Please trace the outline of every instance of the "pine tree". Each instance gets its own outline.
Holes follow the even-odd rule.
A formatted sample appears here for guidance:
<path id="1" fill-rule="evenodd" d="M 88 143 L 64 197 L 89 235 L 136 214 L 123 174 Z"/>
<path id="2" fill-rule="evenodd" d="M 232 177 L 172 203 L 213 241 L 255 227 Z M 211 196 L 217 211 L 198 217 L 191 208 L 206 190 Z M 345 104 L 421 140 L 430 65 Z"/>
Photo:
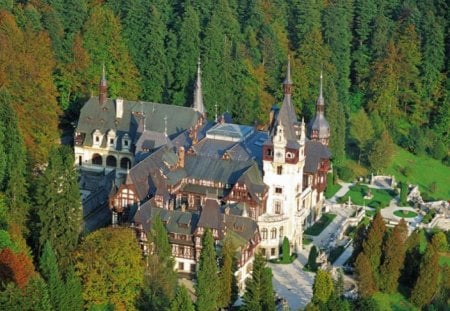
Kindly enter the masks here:
<path id="1" fill-rule="evenodd" d="M 63 310 L 63 296 L 65 295 L 65 291 L 64 284 L 61 279 L 61 274 L 60 276 L 57 260 L 49 241 L 45 242 L 39 262 L 39 268 L 42 276 L 45 280 L 47 284 L 47 287 L 51 304 L 54 310 Z"/>
<path id="2" fill-rule="evenodd" d="M 368 231 L 367 236 L 363 244 L 363 252 L 370 264 L 370 271 L 375 279 L 377 288 L 378 288 L 379 284 L 378 282 L 379 278 L 379 269 L 381 261 L 382 255 L 382 247 L 384 236 L 386 231 L 386 227 L 383 219 L 379 211 L 375 216 L 369 227 Z M 365 259 L 364 261 L 360 264 L 365 264 Z"/>
<path id="3" fill-rule="evenodd" d="M 316 304 L 326 304 L 330 298 L 334 290 L 333 285 L 333 280 L 329 272 L 321 269 L 319 269 L 316 274 L 313 286 L 313 296 L 312 301 Z"/>
<path id="4" fill-rule="evenodd" d="M 439 255 L 434 245 L 430 245 L 427 250 L 424 256 L 420 265 L 420 270 L 418 278 L 412 290 L 411 295 L 411 300 L 414 304 L 420 308 L 425 305 L 430 303 L 436 293 L 438 289 L 440 271 L 439 262 Z"/>
<path id="5" fill-rule="evenodd" d="M 196 289 L 197 301 L 196 303 L 198 311 L 209 311 L 217 310 L 219 297 L 219 280 L 217 268 L 216 255 L 214 244 L 214 239 L 210 230 L 206 229 L 202 239 L 202 248 L 199 263 L 199 268 L 197 272 L 197 280 Z"/>
<path id="6" fill-rule="evenodd" d="M 265 258 L 259 253 L 254 257 L 252 277 L 246 281 L 246 286 L 243 298 L 244 304 L 241 308 L 245 311 L 270 311 L 275 310 L 275 302 L 273 294 L 271 268 L 266 267 Z"/>
<path id="7" fill-rule="evenodd" d="M 383 262 L 380 268 L 380 282 L 382 290 L 389 293 L 393 293 L 397 290 L 401 269 L 403 268 L 406 248 L 406 242 L 408 235 L 408 227 L 403 218 L 398 225 L 395 226 L 393 230 L 385 241 L 383 249 Z"/>
<path id="8" fill-rule="evenodd" d="M 374 133 L 371 122 L 367 115 L 362 107 L 359 111 L 350 118 L 350 136 L 356 141 L 359 150 L 358 163 L 360 163 L 362 154 L 363 152 L 367 151 L 367 147 L 369 142 L 373 137 Z"/>
<path id="9" fill-rule="evenodd" d="M 307 266 L 309 270 L 313 271 L 317 271 L 317 262 L 316 262 L 318 254 L 317 249 L 315 245 L 313 245 L 310 250 L 308 258 Z"/>
<path id="10" fill-rule="evenodd" d="M 355 270 L 358 276 L 359 281 L 358 284 L 358 290 L 360 295 L 364 298 L 370 297 L 377 289 L 376 284 L 372 270 L 371 264 L 369 258 L 362 251 L 358 256 L 355 262 Z"/>
<path id="11" fill-rule="evenodd" d="M 218 304 L 220 308 L 226 308 L 235 301 L 236 297 L 236 280 L 234 274 L 236 266 L 235 257 L 235 248 L 230 238 L 225 238 L 221 254 L 221 261 L 219 277 L 220 289 L 219 303 Z"/>
<path id="12" fill-rule="evenodd" d="M 175 296 L 171 303 L 169 311 L 195 311 L 194 306 L 190 297 L 187 289 L 183 285 L 179 285 L 177 289 Z"/>
<path id="13" fill-rule="evenodd" d="M 36 202 L 35 206 L 36 214 L 34 224 L 39 231 L 38 244 L 38 250 L 42 248 L 46 241 L 50 242 L 57 257 L 61 269 L 64 272 L 71 260 L 71 255 L 78 243 L 79 235 L 81 231 L 82 214 L 77 173 L 73 165 L 74 161 L 73 151 L 68 146 L 61 146 L 58 148 L 53 148 L 50 154 L 48 166 L 37 181 L 35 198 Z"/>

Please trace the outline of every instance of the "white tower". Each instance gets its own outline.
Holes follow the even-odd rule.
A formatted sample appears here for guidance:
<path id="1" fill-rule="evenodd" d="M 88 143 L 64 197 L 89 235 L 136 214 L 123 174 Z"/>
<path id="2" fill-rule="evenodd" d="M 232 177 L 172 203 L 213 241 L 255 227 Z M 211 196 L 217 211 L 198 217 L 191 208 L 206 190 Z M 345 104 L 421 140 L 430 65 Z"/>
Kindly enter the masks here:
<path id="1" fill-rule="evenodd" d="M 295 109 L 291 101 L 292 82 L 290 78 L 290 65 L 288 61 L 287 77 L 284 83 L 284 100 L 275 122 L 268 141 L 263 145 L 263 159 L 264 181 L 269 187 L 266 209 L 266 213 L 258 219 L 262 240 L 261 245 L 267 257 L 277 257 L 279 246 L 286 235 L 294 248 L 301 242 L 302 231 L 301 226 L 302 219 L 297 218 L 299 206 L 298 198 L 302 191 L 303 171 L 305 160 L 305 125 L 297 120 Z"/>

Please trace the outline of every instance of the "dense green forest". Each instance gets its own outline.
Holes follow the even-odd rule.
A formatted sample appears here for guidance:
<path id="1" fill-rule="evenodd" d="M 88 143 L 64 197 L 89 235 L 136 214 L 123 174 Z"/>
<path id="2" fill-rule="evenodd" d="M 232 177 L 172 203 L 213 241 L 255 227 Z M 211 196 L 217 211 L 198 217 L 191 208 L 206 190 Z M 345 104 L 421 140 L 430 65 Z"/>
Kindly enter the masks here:
<path id="1" fill-rule="evenodd" d="M 426 169 L 431 157 L 435 159 L 433 169 L 448 181 L 450 114 L 450 11 L 446 0 L 189 0 L 0 0 L 0 310 L 78 310 L 88 307 L 94 310 L 127 309 L 194 310 L 185 288 L 176 286 L 175 276 L 167 271 L 172 259 L 167 254 L 168 241 L 159 239 L 165 233 L 156 231 L 150 238 L 161 248 L 144 262 L 132 235 L 119 230 L 103 229 L 84 238 L 77 177 L 71 148 L 58 146 L 60 135 L 76 121 L 80 108 L 86 99 L 97 94 L 102 65 L 106 67 L 109 96 L 187 106 L 191 106 L 197 60 L 201 59 L 204 99 L 210 117 L 214 117 L 216 104 L 219 113 L 230 112 L 238 123 L 266 125 L 272 104 L 280 104 L 283 96 L 281 87 L 288 57 L 291 61 L 294 90 L 293 100 L 299 117 L 312 118 L 318 93 L 320 72 L 323 71 L 326 115 L 332 129 L 330 142 L 334 163 L 340 178 L 347 179 L 372 172 L 392 172 L 391 161 L 396 150 L 409 151 L 426 163 L 423 174 L 432 174 Z M 272 303 L 262 299 L 271 293 L 270 272 L 262 260 L 251 287 L 253 292 L 244 296 L 247 306 Z M 233 296 L 231 282 L 230 254 L 222 254 L 224 262 L 216 284 L 230 294 L 211 304 L 225 307 Z M 216 293 L 200 282 L 201 301 L 207 311 Z M 412 165 L 399 167 L 405 180 L 417 174 L 410 172 Z M 204 258 L 206 275 L 215 267 L 206 263 L 217 262 L 217 258 Z M 98 276 L 92 266 L 93 262 L 107 272 Z M 115 275 L 110 268 L 115 265 L 127 266 Z M 448 187 L 427 176 L 436 188 Z M 94 250 L 103 256 L 91 257 Z"/>

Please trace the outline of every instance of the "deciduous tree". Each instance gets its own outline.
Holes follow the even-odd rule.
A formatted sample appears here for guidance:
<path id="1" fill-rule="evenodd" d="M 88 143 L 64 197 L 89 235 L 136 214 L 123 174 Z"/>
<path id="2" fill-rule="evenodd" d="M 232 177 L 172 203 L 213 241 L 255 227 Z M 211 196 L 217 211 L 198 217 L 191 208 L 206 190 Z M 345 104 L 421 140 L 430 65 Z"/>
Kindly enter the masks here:
<path id="1" fill-rule="evenodd" d="M 185 286 L 181 285 L 177 287 L 177 290 L 175 296 L 170 305 L 170 311 L 195 311 L 194 306 L 190 297 L 188 291 Z"/>
<path id="2" fill-rule="evenodd" d="M 329 272 L 321 269 L 319 269 L 316 274 L 315 279 L 313 286 L 313 296 L 312 301 L 317 304 L 326 304 L 330 298 L 332 294 L 334 289 L 333 284 L 333 280 Z"/>

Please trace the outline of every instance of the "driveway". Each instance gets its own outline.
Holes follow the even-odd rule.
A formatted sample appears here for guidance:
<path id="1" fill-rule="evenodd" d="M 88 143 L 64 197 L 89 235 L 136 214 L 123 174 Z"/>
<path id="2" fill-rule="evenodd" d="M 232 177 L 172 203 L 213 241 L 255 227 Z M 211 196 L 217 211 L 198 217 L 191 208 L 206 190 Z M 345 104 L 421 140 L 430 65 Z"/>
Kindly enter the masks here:
<path id="1" fill-rule="evenodd" d="M 302 270 L 303 266 L 307 261 L 307 257 L 309 252 L 309 248 L 304 250 L 303 250 L 298 254 L 298 258 L 291 264 L 267 264 L 271 267 L 273 274 L 273 283 L 274 289 L 280 297 L 285 298 L 287 301 L 291 310 L 295 311 L 296 310 L 303 309 L 310 301 L 312 297 L 312 288 L 314 281 L 315 273 L 307 272 Z"/>

